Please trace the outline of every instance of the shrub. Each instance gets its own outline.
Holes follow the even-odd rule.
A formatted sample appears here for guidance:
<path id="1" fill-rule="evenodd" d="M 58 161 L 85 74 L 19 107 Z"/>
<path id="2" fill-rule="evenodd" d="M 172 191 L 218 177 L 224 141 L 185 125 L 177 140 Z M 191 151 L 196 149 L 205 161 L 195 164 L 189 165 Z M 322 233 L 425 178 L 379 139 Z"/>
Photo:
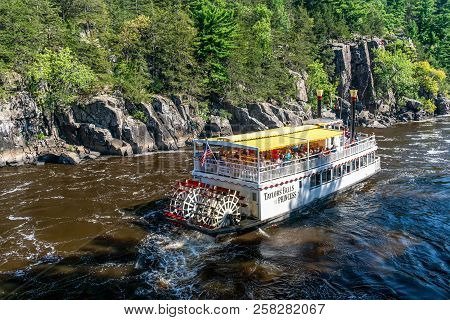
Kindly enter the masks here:
<path id="1" fill-rule="evenodd" d="M 46 135 L 44 133 L 40 132 L 41 133 L 38 133 L 36 137 L 37 137 L 38 140 L 42 140 L 41 141 L 46 139 Z"/>
<path id="2" fill-rule="evenodd" d="M 422 106 L 422 110 L 423 110 L 430 114 L 434 114 L 435 111 L 437 107 L 436 106 L 433 102 L 432 100 L 428 99 L 423 99 L 419 100 L 421 101 L 423 105 Z"/>
<path id="3" fill-rule="evenodd" d="M 148 122 L 148 118 L 144 112 L 140 111 L 136 111 L 132 113 L 132 117 L 136 120 L 140 121 L 144 123 L 146 123 Z"/>
<path id="4" fill-rule="evenodd" d="M 77 59 L 73 57 L 70 49 L 66 48 L 59 51 L 55 51 L 45 50 L 45 52 L 37 55 L 36 60 L 30 68 L 28 73 L 30 85 L 30 90 L 36 97 L 39 104 L 45 110 L 51 112 L 64 109 L 68 107 L 82 96 L 90 92 L 94 84 L 95 78 L 94 74 L 90 68 L 80 63 Z"/>
<path id="5" fill-rule="evenodd" d="M 422 61 L 415 63 L 415 70 L 416 76 L 422 91 L 423 91 L 423 95 L 428 96 L 426 97 L 432 96 L 436 96 L 440 92 L 444 91 L 446 75 L 444 71 L 439 69 L 433 68 L 428 61 Z"/>
<path id="6" fill-rule="evenodd" d="M 218 115 L 223 118 L 230 120 L 232 116 L 233 115 L 229 112 L 223 109 L 221 109 L 218 111 Z"/>

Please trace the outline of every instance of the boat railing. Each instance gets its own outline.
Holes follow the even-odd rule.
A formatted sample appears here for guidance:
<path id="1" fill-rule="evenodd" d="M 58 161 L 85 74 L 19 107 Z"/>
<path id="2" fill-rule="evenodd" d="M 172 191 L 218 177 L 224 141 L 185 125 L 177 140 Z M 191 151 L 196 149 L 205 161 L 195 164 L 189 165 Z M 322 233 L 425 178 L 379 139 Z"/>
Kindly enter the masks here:
<path id="1" fill-rule="evenodd" d="M 342 146 L 335 149 L 311 156 L 275 164 L 265 165 L 264 161 L 259 166 L 255 163 L 236 163 L 223 161 L 209 158 L 205 161 L 203 165 L 198 157 L 194 160 L 194 171 L 207 173 L 239 179 L 246 181 L 261 183 L 277 179 L 288 176 L 325 165 L 339 160 L 372 148 L 376 145 L 375 137 L 371 136 L 351 144 Z"/>

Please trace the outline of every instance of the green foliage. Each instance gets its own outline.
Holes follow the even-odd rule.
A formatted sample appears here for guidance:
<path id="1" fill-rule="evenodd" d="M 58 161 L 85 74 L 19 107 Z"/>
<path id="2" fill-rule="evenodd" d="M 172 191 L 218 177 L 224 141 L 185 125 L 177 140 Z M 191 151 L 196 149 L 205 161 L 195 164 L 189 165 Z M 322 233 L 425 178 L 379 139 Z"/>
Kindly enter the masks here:
<path id="1" fill-rule="evenodd" d="M 414 64 L 405 53 L 399 50 L 392 52 L 381 48 L 376 50 L 375 54 L 376 56 L 374 60 L 375 64 L 374 71 L 376 78 L 377 87 L 379 94 L 385 93 L 391 90 L 398 101 L 402 96 L 411 97 L 416 97 L 418 89 L 418 84 L 414 72 Z"/>
<path id="2" fill-rule="evenodd" d="M 41 132 L 37 134 L 36 138 L 39 140 L 41 140 L 41 141 L 46 139 L 46 135 L 43 133 Z"/>
<path id="3" fill-rule="evenodd" d="M 443 92 L 444 90 L 446 75 L 444 71 L 432 67 L 428 61 L 421 61 L 415 63 L 416 78 L 420 86 L 421 95 L 427 97 L 431 98 L 432 96 L 436 96 L 439 92 Z"/>
<path id="4" fill-rule="evenodd" d="M 204 77 L 204 82 L 210 94 L 218 94 L 223 93 L 224 87 L 229 81 L 227 66 L 228 59 L 232 53 L 233 48 L 235 48 L 236 25 L 232 9 L 227 8 L 225 3 L 221 1 L 198 0 L 192 6 L 192 13 L 196 27 L 198 31 L 194 44 L 196 49 L 196 56 L 203 69 Z"/>
<path id="5" fill-rule="evenodd" d="M 0 99 L 24 88 L 23 78 L 28 78 L 30 87 L 44 108 L 51 111 L 68 105 L 91 90 L 104 93 L 119 90 L 131 101 L 140 102 L 150 99 L 151 94 L 189 94 L 205 100 L 199 111 L 206 119 L 210 113 L 218 113 L 211 107 L 226 99 L 240 106 L 251 101 L 272 99 L 283 101 L 296 96 L 295 79 L 291 76 L 292 72 L 308 71 L 310 76 L 307 84 L 311 101 L 315 104 L 315 90 L 319 87 L 325 90 L 325 103 L 329 103 L 336 88 L 331 77 L 334 73 L 332 41 L 353 40 L 360 36 L 391 38 L 385 52 L 377 52 L 376 69 L 376 87 L 381 95 L 392 89 L 397 96 L 421 97 L 430 99 L 439 92 L 446 93 L 449 85 L 444 72 L 449 72 L 450 60 L 449 26 L 450 12 L 448 1 L 435 0 L 235 0 L 21 0 L 1 0 L 0 5 Z"/>
<path id="6" fill-rule="evenodd" d="M 308 74 L 307 85 L 308 98 L 310 102 L 316 102 L 316 90 L 319 89 L 324 90 L 323 97 L 324 103 L 330 105 L 332 104 L 332 98 L 336 93 L 337 85 L 330 82 L 327 74 L 322 63 L 316 61 L 310 64 L 307 69 Z M 315 110 L 317 106 L 313 103 L 313 110 Z"/>
<path id="7" fill-rule="evenodd" d="M 230 120 L 232 116 L 233 115 L 229 112 L 223 109 L 221 109 L 218 111 L 218 115 L 222 118 L 228 119 Z"/>
<path id="8" fill-rule="evenodd" d="M 437 108 L 433 101 L 434 100 L 428 99 L 420 99 L 420 102 L 422 102 L 422 110 L 423 110 L 430 114 L 434 114 Z"/>
<path id="9" fill-rule="evenodd" d="M 210 108 L 208 102 L 204 101 L 200 101 L 202 102 L 199 102 L 197 107 L 196 110 L 196 114 L 201 117 L 204 121 L 208 121 L 211 114 Z"/>
<path id="10" fill-rule="evenodd" d="M 92 71 L 87 67 L 74 58 L 70 50 L 66 48 L 59 51 L 55 51 L 45 50 L 44 53 L 37 55 L 36 60 L 31 66 L 28 73 L 30 86 L 30 91 L 35 95 L 40 106 L 49 112 L 66 108 L 79 99 L 83 95 L 89 93 L 95 81 L 95 77 Z"/>
<path id="11" fill-rule="evenodd" d="M 144 123 L 146 123 L 148 122 L 148 118 L 144 112 L 140 111 L 134 111 L 131 116 L 136 120 L 140 121 Z"/>
<path id="12" fill-rule="evenodd" d="M 61 22 L 58 17 L 57 12 L 49 0 L 2 0 L 0 3 L 0 63 L 7 67 L 14 68 L 18 71 L 24 72 L 27 64 L 33 61 L 35 55 L 45 47 L 53 47 L 59 44 L 62 36 L 61 31 Z"/>

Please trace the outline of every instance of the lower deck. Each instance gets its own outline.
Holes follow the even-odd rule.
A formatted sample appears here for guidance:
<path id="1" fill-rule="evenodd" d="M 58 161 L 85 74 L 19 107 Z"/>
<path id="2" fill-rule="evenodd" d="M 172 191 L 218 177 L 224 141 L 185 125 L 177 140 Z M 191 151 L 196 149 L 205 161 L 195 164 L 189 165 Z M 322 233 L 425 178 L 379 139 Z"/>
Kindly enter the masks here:
<path id="1" fill-rule="evenodd" d="M 316 200 L 327 196 L 340 190 L 347 188 L 364 180 L 378 172 L 380 169 L 380 159 L 375 157 L 375 153 L 371 152 L 351 159 L 346 161 L 341 161 L 326 167 L 314 169 L 306 172 L 281 179 L 269 184 L 251 187 L 252 186 L 235 184 L 225 181 L 220 181 L 205 176 L 195 177 L 202 182 L 211 185 L 215 185 L 239 191 L 241 195 L 245 198 L 246 207 L 241 208 L 241 212 L 243 216 L 243 221 L 247 220 L 258 221 L 264 221 L 298 209 Z"/>
<path id="2" fill-rule="evenodd" d="M 334 172 L 339 172 L 339 169 L 332 170 L 330 181 L 328 172 L 320 174 L 321 185 L 317 185 L 317 173 L 296 181 L 286 183 L 282 185 L 274 187 L 273 190 L 268 189 L 258 190 L 247 190 L 254 205 L 249 207 L 251 209 L 256 209 L 255 214 L 244 214 L 239 224 L 232 226 L 221 228 L 212 229 L 203 227 L 184 219 L 168 218 L 177 223 L 193 228 L 212 236 L 219 236 L 229 234 L 240 234 L 249 232 L 257 229 L 265 225 L 269 225 L 275 223 L 288 219 L 292 215 L 309 207 L 322 199 L 328 198 L 334 194 L 348 189 L 376 174 L 380 169 L 380 158 L 374 158 L 374 161 L 363 166 L 355 167 L 355 170 L 347 172 L 342 171 L 342 175 L 338 176 L 338 173 L 334 177 Z M 322 174 L 326 177 L 322 183 Z M 242 190 L 240 194 L 245 194 L 246 190 Z M 211 181 L 205 181 L 206 184 Z"/>

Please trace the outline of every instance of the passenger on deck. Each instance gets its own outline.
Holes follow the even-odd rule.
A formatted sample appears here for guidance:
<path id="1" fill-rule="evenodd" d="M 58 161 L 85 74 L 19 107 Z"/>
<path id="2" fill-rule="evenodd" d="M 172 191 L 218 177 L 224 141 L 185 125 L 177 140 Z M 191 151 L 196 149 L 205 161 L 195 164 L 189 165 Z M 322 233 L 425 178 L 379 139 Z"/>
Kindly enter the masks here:
<path id="1" fill-rule="evenodd" d="M 284 156 L 284 161 L 287 162 L 291 160 L 292 159 L 292 155 L 290 150 L 288 149 L 285 155 Z"/>

